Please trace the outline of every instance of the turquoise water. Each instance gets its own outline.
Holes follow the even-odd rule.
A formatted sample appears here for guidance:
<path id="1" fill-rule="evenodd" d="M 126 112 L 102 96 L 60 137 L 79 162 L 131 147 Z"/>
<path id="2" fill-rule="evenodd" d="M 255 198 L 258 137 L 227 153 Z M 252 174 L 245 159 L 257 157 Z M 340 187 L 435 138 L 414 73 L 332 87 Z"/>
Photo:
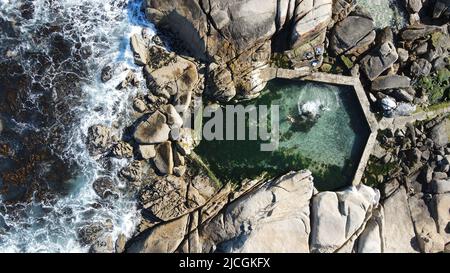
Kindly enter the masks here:
<path id="1" fill-rule="evenodd" d="M 291 170 L 310 169 L 313 173 L 316 187 L 320 190 L 334 190 L 345 186 L 351 183 L 354 174 L 369 134 L 368 126 L 364 120 L 363 114 L 354 92 L 350 87 L 338 86 L 308 82 L 273 80 L 268 85 L 266 89 L 260 97 L 245 104 L 258 105 L 279 105 L 280 117 L 280 143 L 278 149 L 272 152 L 260 152 L 260 144 L 268 141 L 233 140 L 202 140 L 196 151 L 215 174 L 221 181 L 238 183 L 245 178 L 253 178 L 266 171 L 272 177 L 281 175 Z M 318 114 L 313 118 L 301 119 L 300 112 L 307 109 Z"/>
<path id="2" fill-rule="evenodd" d="M 391 27 L 399 29 L 405 26 L 407 21 L 406 13 L 402 5 L 401 1 L 397 0 L 357 0 L 357 4 L 365 8 L 370 14 L 373 18 L 377 28 Z"/>

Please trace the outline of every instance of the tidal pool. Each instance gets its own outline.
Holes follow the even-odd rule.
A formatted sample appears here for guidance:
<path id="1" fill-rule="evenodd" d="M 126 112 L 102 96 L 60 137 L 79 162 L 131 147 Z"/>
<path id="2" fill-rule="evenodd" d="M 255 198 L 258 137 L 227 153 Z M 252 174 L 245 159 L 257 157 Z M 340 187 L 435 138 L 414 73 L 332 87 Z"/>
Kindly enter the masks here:
<path id="1" fill-rule="evenodd" d="M 370 131 L 352 86 L 340 86 L 321 83 L 277 79 L 271 81 L 261 96 L 244 104 L 257 106 L 262 105 L 279 105 L 279 114 L 280 140 L 278 149 L 272 152 L 260 151 L 260 144 L 268 141 L 254 140 L 202 140 L 196 152 L 222 182 L 238 183 L 246 178 L 254 178 L 265 172 L 272 178 L 294 170 L 310 169 L 313 173 L 315 186 L 320 190 L 334 190 L 351 184 Z M 204 123 L 209 119 L 205 118 Z M 247 129 L 249 124 L 247 119 Z"/>

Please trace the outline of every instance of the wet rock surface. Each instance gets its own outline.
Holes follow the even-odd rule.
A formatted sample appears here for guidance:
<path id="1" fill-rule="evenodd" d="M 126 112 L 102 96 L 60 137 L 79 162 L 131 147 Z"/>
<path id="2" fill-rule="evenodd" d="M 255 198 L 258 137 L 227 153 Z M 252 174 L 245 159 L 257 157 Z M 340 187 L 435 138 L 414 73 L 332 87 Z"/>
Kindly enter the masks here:
<path id="1" fill-rule="evenodd" d="M 134 60 L 137 65 L 145 66 L 148 63 L 149 59 L 149 54 L 147 49 L 148 45 L 148 41 L 146 41 L 142 35 L 138 34 L 134 34 L 130 39 L 131 50 L 133 51 L 134 55 Z"/>
<path id="2" fill-rule="evenodd" d="M 97 195 L 101 197 L 102 198 L 106 198 L 111 197 L 118 198 L 116 191 L 117 191 L 114 181 L 111 178 L 107 177 L 101 177 L 99 178 L 93 182 L 93 188 Z"/>
<path id="3" fill-rule="evenodd" d="M 88 131 L 87 144 L 89 148 L 90 153 L 94 155 L 95 155 L 107 152 L 111 147 L 113 143 L 112 138 L 112 134 L 111 129 L 105 126 L 101 125 L 95 125 L 91 127 L 90 127 Z"/>

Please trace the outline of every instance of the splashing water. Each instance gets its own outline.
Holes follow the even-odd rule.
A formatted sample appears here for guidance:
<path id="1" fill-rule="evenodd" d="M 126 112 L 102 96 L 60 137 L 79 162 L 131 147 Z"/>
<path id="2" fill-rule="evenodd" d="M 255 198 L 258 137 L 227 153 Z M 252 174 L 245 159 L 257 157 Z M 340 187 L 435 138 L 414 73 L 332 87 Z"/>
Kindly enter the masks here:
<path id="1" fill-rule="evenodd" d="M 67 183 L 70 190 L 55 201 L 47 202 L 34 200 L 15 205 L 15 212 L 10 212 L 7 205 L 2 203 L 0 195 L 0 252 L 88 252 L 88 246 L 80 244 L 77 233 L 80 228 L 92 223 L 112 222 L 113 228 L 110 232 L 113 243 L 120 233 L 129 236 L 133 233 L 137 223 L 140 219 L 133 196 L 124 192 L 113 204 L 103 204 L 94 191 L 92 185 L 96 178 L 107 175 L 121 188 L 126 188 L 125 183 L 117 178 L 118 171 L 130 162 L 125 159 L 111 159 L 111 166 L 105 167 L 100 160 L 91 157 L 85 144 L 88 128 L 95 124 L 102 124 L 115 128 L 115 134 L 120 137 L 123 129 L 131 124 L 131 99 L 143 88 L 144 80 L 140 79 L 140 86 L 121 91 L 115 88 L 124 79 L 129 70 L 137 71 L 129 45 L 129 37 L 145 28 L 154 35 L 154 27 L 144 19 L 144 15 L 141 11 L 142 0 L 127 1 L 123 0 L 34 0 L 34 17 L 20 23 L 20 44 L 15 50 L 19 57 L 23 52 L 34 50 L 43 45 L 36 42 L 30 34 L 39 26 L 46 25 L 59 26 L 59 31 L 71 45 L 84 47 L 89 53 L 87 57 L 81 61 L 76 73 L 80 80 L 81 94 L 70 94 L 78 102 L 67 109 L 74 118 L 66 129 L 64 147 L 59 156 L 77 167 L 75 174 Z M 35 78 L 43 86 L 58 74 L 64 73 L 64 63 L 75 61 L 71 58 L 62 59 L 60 63 L 52 63 L 46 77 Z M 0 0 L 0 16 L 5 17 L 12 17 L 17 11 L 15 0 Z M 115 73 L 113 79 L 103 84 L 100 79 L 101 69 L 106 65 L 113 65 Z M 39 111 L 38 101 L 34 100 L 29 105 Z M 29 96 L 30 100 L 41 95 L 37 92 Z M 24 64 L 26 72 L 33 77 L 33 71 L 29 71 Z M 2 231 L 2 227 L 6 225 L 7 229 Z M 55 93 L 54 98 L 62 95 Z M 135 73 L 140 78 L 142 73 Z M 44 52 L 50 50 L 43 47 Z"/>
<path id="2" fill-rule="evenodd" d="M 314 100 L 312 101 L 308 101 L 303 103 L 299 103 L 298 105 L 299 115 L 307 114 L 313 116 L 311 117 L 315 117 L 318 116 L 320 112 L 323 108 L 323 106 L 320 100 Z"/>
<path id="3" fill-rule="evenodd" d="M 322 113 L 320 112 L 330 111 L 335 108 L 339 103 L 339 98 L 337 97 L 337 93 L 330 93 L 331 95 L 325 93 L 319 92 L 314 93 L 312 98 L 309 94 L 303 92 L 299 96 L 297 101 L 298 115 L 308 115 L 314 118 L 318 116 Z"/>

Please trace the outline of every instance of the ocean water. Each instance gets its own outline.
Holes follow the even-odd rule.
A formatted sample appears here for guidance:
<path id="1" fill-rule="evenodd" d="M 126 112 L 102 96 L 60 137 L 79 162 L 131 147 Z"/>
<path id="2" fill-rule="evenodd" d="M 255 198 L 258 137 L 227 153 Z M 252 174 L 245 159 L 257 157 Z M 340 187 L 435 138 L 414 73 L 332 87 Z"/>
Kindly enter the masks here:
<path id="1" fill-rule="evenodd" d="M 113 228 L 108 232 L 114 242 L 119 234 L 132 235 L 140 219 L 134 196 L 128 192 L 126 183 L 117 178 L 118 171 L 129 163 L 127 159 L 104 159 L 90 157 L 85 142 L 88 128 L 96 123 L 113 127 L 116 135 L 121 138 L 123 129 L 131 124 L 131 98 L 144 90 L 144 82 L 141 78 L 141 86 L 119 90 L 115 88 L 125 77 L 129 70 L 141 71 L 134 65 L 128 37 L 145 29 L 151 34 L 155 33 L 154 27 L 145 20 L 141 7 L 142 0 L 38 0 L 30 1 L 0 0 L 0 15 L 3 20 L 14 21 L 15 31 L 0 36 L 2 62 L 5 66 L 13 64 L 19 68 L 26 84 L 1 89 L 0 97 L 8 97 L 9 92 L 22 94 L 14 111 L 7 112 L 7 107 L 0 108 L 0 114 L 8 130 L 0 135 L 0 144 L 7 143 L 12 151 L 19 145 L 14 140 L 24 137 L 23 144 L 35 135 L 40 144 L 52 160 L 39 160 L 31 168 L 32 173 L 27 179 L 36 177 L 41 172 L 47 174 L 36 189 L 24 189 L 7 184 L 6 175 L 0 178 L 0 237 L 0 252 L 88 252 L 88 246 L 81 244 L 78 235 L 80 229 L 94 223 L 112 223 Z M 109 176 L 121 190 L 119 198 L 113 202 L 101 201 L 92 188 L 93 181 L 100 176 Z M 0 153 L 0 170 L 4 174 L 16 164 L 10 151 L 9 155 Z M 110 65 L 115 69 L 113 79 L 103 84 L 100 79 L 101 69 L 106 65 Z M 71 171 L 61 179 L 63 171 L 67 169 Z M 14 194 L 20 189 L 30 194 Z M 31 151 L 36 151 L 35 146 L 29 143 Z M 55 167 L 54 161 L 61 162 L 59 168 Z M 22 118 L 18 113 L 25 113 L 27 118 Z M 5 75 L 8 80 L 15 75 Z M 38 117 L 33 113 L 41 113 Z"/>
<path id="2" fill-rule="evenodd" d="M 279 106 L 279 116 L 280 142 L 277 150 L 270 152 L 260 150 L 260 144 L 267 141 L 255 140 L 202 140 L 196 151 L 222 181 L 238 183 L 246 178 L 253 178 L 266 171 L 270 176 L 278 176 L 293 170 L 309 169 L 313 173 L 315 185 L 319 190 L 335 190 L 350 184 L 369 135 L 369 129 L 354 91 L 349 87 L 310 82 L 306 82 L 279 80 L 274 80 L 269 83 L 264 92 L 259 98 L 245 103 L 248 105 L 256 105 Z M 303 112 L 310 112 L 310 118 L 301 122 L 297 122 Z M 248 137 L 248 121 L 246 132 Z M 205 118 L 205 123 L 210 119 Z"/>

